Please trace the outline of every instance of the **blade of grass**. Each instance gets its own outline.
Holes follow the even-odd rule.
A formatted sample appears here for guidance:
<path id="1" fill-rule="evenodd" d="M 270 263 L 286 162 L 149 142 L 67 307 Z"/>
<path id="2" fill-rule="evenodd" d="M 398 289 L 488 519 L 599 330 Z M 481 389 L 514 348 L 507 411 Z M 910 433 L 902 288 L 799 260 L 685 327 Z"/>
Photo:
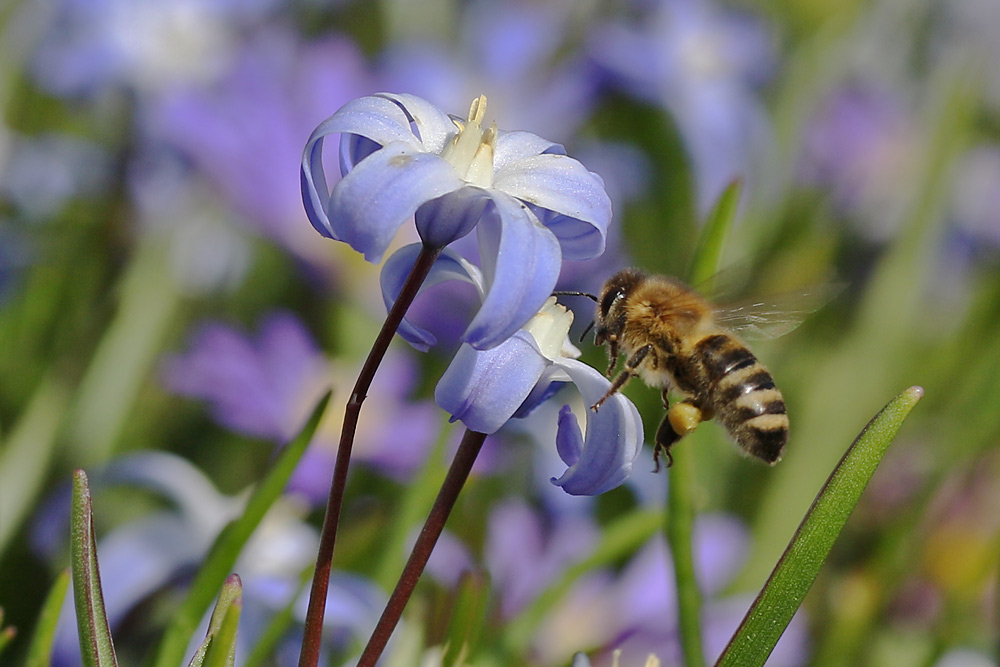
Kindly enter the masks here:
<path id="1" fill-rule="evenodd" d="M 310 442 L 331 397 L 328 392 L 318 403 L 306 425 L 294 440 L 279 455 L 272 469 L 250 497 L 243 515 L 228 525 L 220 534 L 194 580 L 189 593 L 166 630 L 155 663 L 158 667 L 174 667 L 182 662 L 184 651 L 202 616 L 233 566 L 241 550 L 268 510 L 281 494 L 287 482 Z"/>
<path id="2" fill-rule="evenodd" d="M 197 650 L 189 663 L 187 667 L 202 667 L 205 663 L 209 648 L 215 643 L 231 606 L 240 603 L 242 599 L 242 583 L 238 575 L 232 573 L 224 583 L 211 617 L 205 639 Z"/>
<path id="3" fill-rule="evenodd" d="M 707 280 L 719 270 L 725 240 L 735 220 L 742 190 L 742 180 L 734 180 L 722 193 L 707 217 L 692 257 L 692 261 L 688 275 L 692 285 L 697 285 Z"/>
<path id="4" fill-rule="evenodd" d="M 94 531 L 91 496 L 86 473 L 81 469 L 77 469 L 73 476 L 71 539 L 71 551 L 72 575 L 79 639 L 84 667 L 103 667 L 116 666 L 117 662 L 103 602 Z"/>
<path id="5" fill-rule="evenodd" d="M 224 617 L 217 632 L 212 635 L 201 667 L 233 667 L 235 660 L 236 643 L 239 619 L 241 614 L 242 604 L 242 597 L 238 597 L 227 605 Z"/>
<path id="6" fill-rule="evenodd" d="M 47 667 L 51 662 L 51 653 L 56 630 L 63 603 L 69 586 L 71 574 L 68 569 L 59 574 L 53 584 L 43 604 L 27 655 L 25 667 Z"/>
<path id="7" fill-rule="evenodd" d="M 882 458 L 906 417 L 923 395 L 923 388 L 914 386 L 901 393 L 873 418 L 847 451 L 816 498 L 768 580 L 718 661 L 716 667 L 751 667 L 763 665 L 806 595 L 839 534 Z"/>

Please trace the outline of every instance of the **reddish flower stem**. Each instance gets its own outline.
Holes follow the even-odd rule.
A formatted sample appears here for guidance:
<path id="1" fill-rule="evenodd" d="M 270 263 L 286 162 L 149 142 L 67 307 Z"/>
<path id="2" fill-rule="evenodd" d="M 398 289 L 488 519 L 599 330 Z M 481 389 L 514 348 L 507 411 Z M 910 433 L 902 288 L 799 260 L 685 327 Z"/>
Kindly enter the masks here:
<path id="1" fill-rule="evenodd" d="M 361 407 L 375 374 L 402 319 L 442 249 L 423 246 L 403 286 L 384 323 L 363 366 L 347 405 L 325 514 L 321 532 L 315 571 L 313 577 L 298 667 L 316 667 L 319 660 L 324 614 L 336 537 L 346 484 L 351 454 Z"/>
<path id="2" fill-rule="evenodd" d="M 433 549 L 464 485 L 486 437 L 483 433 L 467 430 L 458 449 L 439 492 L 394 590 L 358 663 L 358 667 L 373 667 L 381 656 L 426 565 Z"/>

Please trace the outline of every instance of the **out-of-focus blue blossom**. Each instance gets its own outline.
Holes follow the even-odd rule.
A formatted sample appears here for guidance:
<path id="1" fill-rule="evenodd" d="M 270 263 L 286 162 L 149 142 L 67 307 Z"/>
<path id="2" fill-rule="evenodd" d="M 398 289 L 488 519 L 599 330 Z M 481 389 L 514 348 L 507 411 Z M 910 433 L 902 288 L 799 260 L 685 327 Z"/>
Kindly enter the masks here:
<path id="1" fill-rule="evenodd" d="M 332 109 L 372 90 L 364 61 L 354 42 L 343 36 L 331 36 L 305 43 L 289 29 L 276 28 L 260 32 L 241 47 L 218 80 L 190 82 L 172 87 L 151 101 L 144 113 L 146 129 L 151 138 L 176 148 L 221 191 L 232 207 L 261 232 L 303 257 L 319 263 L 325 255 L 312 234 L 302 225 L 301 193 L 297 177 L 303 139 Z"/>
<path id="2" fill-rule="evenodd" d="M 951 199 L 949 203 L 949 217 L 954 224 L 965 233 L 985 244 L 994 248 L 1000 247 L 1000 144 L 978 146 L 967 151 L 959 160 L 954 173 Z"/>
<path id="3" fill-rule="evenodd" d="M 574 2 L 493 3 L 481 2 L 463 5 L 455 30 L 454 47 L 451 41 L 419 41 L 404 38 L 389 44 L 379 59 L 379 76 L 388 90 L 406 90 L 433 102 L 441 108 L 460 108 L 486 90 L 492 112 L 512 127 L 524 128 L 564 144 L 586 119 L 596 100 L 597 82 L 590 65 L 566 41 L 580 20 L 581 6 Z"/>
<path id="4" fill-rule="evenodd" d="M 155 0 L 55 0 L 49 24 L 30 65 L 35 79 L 46 89 L 58 95 L 76 96 L 101 92 L 106 86 L 125 85 L 141 90 L 155 90 L 178 81 L 212 78 L 224 65 L 241 29 L 266 16 L 276 0 L 172 0 L 166 3 Z"/>
<path id="5" fill-rule="evenodd" d="M 163 383 L 175 393 L 208 401 L 214 420 L 235 431 L 279 442 L 287 442 L 298 432 L 321 395 L 332 386 L 337 397 L 350 394 L 349 382 L 356 374 L 325 359 L 300 321 L 288 314 L 274 314 L 265 319 L 255 340 L 223 324 L 205 324 L 192 338 L 187 352 L 168 357 L 163 364 Z M 429 402 L 411 403 L 405 397 L 417 381 L 414 365 L 400 352 L 388 354 L 371 389 L 370 408 L 384 418 L 364 421 L 358 433 L 354 450 L 356 459 L 394 477 L 406 477 L 422 463 L 439 430 L 437 409 Z M 327 496 L 343 413 L 332 407 L 324 416 L 311 445 L 291 481 L 290 489 L 307 497 L 312 503 L 321 503 Z"/>
<path id="6" fill-rule="evenodd" d="M 997 661 L 984 653 L 970 648 L 957 648 L 948 651 L 943 655 L 934 663 L 933 667 L 997 667 Z"/>
<path id="7" fill-rule="evenodd" d="M 303 200 L 311 223 L 323 235 L 346 242 L 370 261 L 379 261 L 399 227 L 413 214 L 424 245 L 439 249 L 477 229 L 480 255 L 489 295 L 463 338 L 480 350 L 495 346 L 514 333 L 541 306 L 556 283 L 562 259 L 586 259 L 603 253 L 612 208 L 600 177 L 564 154 L 563 147 L 526 132 L 500 132 L 495 125 L 484 129 L 485 97 L 474 101 L 467 120 L 454 120 L 419 97 L 385 93 L 352 101 L 318 127 L 305 147 L 302 169 Z M 342 133 L 340 151 L 342 180 L 329 192 L 322 163 L 323 140 L 328 134 Z"/>
<path id="8" fill-rule="evenodd" d="M 593 405 L 608 392 L 611 383 L 601 373 L 574 358 L 580 354 L 567 338 L 573 315 L 550 297 L 544 306 L 520 329 L 500 344 L 484 351 L 467 344 L 462 345 L 437 385 L 435 397 L 438 404 L 468 428 L 483 433 L 494 433 L 513 417 L 525 415 L 554 392 L 560 383 L 574 383 L 579 390 L 586 405 Z M 553 482 L 572 495 L 594 495 L 610 490 L 626 480 L 643 441 L 642 423 L 636 407 L 619 391 L 608 398 L 598 412 L 587 411 L 587 437 L 581 433 L 578 421 L 567 405 L 559 414 L 556 448 L 569 470 Z M 446 248 L 428 273 L 425 287 L 447 279 L 465 280 L 474 284 L 481 296 L 484 292 L 484 278 L 478 267 Z M 405 276 L 419 251 L 418 243 L 400 249 L 387 261 L 382 273 L 384 297 L 388 308 L 395 301 Z M 424 349 L 434 342 L 429 333 L 404 320 L 398 331 L 405 339 Z"/>
<path id="9" fill-rule="evenodd" d="M 806 126 L 798 174 L 803 182 L 829 189 L 836 205 L 855 220 L 864 236 L 877 241 L 887 240 L 898 228 L 905 213 L 907 185 L 915 180 L 921 143 L 909 103 L 901 94 L 870 82 L 853 82 L 832 91 Z"/>
<path id="10" fill-rule="evenodd" d="M 91 142 L 65 134 L 46 133 L 33 137 L 15 135 L 6 139 L 11 143 L 4 150 L 10 152 L 0 164 L 0 196 L 10 201 L 26 219 L 43 220 L 56 214 L 69 200 L 79 197 L 93 197 L 100 194 L 109 186 L 111 178 L 111 165 L 109 157 L 101 147 Z"/>
<path id="11" fill-rule="evenodd" d="M 771 38 L 761 21 L 747 14 L 723 9 L 708 0 L 658 0 L 650 10 L 644 2 L 634 23 L 610 23 L 595 29 L 591 42 L 592 57 L 610 74 L 613 84 L 623 86 L 641 98 L 664 106 L 671 113 L 682 135 L 694 169 L 700 208 L 706 210 L 736 176 L 753 181 L 752 166 L 770 151 L 771 129 L 764 109 L 755 91 L 774 70 L 774 49 Z"/>
<path id="12" fill-rule="evenodd" d="M 106 612 L 113 632 L 139 604 L 177 580 L 201 562 L 223 526 L 242 513 L 246 498 L 220 495 L 200 471 L 175 455 L 148 452 L 113 461 L 105 470 L 91 476 L 91 487 L 97 492 L 112 485 L 147 489 L 170 502 L 170 508 L 151 513 L 138 520 L 117 527 L 97 542 Z M 299 587 L 300 573 L 312 564 L 318 539 L 315 529 L 304 523 L 290 505 L 280 502 L 272 508 L 246 546 L 235 566 L 243 582 L 243 614 L 237 656 L 245 658 L 254 639 L 274 614 L 286 607 Z M 326 622 L 330 644 L 361 637 L 373 626 L 386 596 L 373 584 L 353 575 L 335 575 L 331 583 Z M 57 503 L 50 503 L 36 523 L 36 543 L 48 556 L 57 552 L 68 534 L 68 497 Z M 67 598 L 60 620 L 54 652 L 53 665 L 80 665 L 72 600 Z M 305 596 L 297 609 L 300 622 L 304 616 Z M 192 652 L 203 632 L 193 639 Z"/>

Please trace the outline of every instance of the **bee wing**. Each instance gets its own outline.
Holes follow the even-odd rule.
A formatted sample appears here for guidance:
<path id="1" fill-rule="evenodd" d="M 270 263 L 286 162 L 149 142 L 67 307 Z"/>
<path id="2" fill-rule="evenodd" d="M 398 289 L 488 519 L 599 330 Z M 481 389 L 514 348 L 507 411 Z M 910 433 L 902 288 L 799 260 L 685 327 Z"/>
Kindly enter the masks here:
<path id="1" fill-rule="evenodd" d="M 833 284 L 826 284 L 778 294 L 759 299 L 749 299 L 716 307 L 714 316 L 717 323 L 747 339 L 770 339 L 785 335 L 798 327 L 807 316 L 824 305 L 841 291 L 843 285 Z"/>

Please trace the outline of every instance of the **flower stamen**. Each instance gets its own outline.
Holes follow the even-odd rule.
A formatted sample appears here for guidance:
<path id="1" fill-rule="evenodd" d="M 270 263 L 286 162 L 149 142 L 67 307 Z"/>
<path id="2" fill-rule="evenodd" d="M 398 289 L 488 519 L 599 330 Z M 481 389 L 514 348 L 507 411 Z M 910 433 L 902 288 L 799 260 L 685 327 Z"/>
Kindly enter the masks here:
<path id="1" fill-rule="evenodd" d="M 486 111 L 487 100 L 484 94 L 472 101 L 467 121 L 452 119 L 459 130 L 442 152 L 441 156 L 453 165 L 461 178 L 469 184 L 485 187 L 491 187 L 493 182 L 493 159 L 497 137 L 497 127 L 495 123 L 484 130 L 482 124 Z"/>

